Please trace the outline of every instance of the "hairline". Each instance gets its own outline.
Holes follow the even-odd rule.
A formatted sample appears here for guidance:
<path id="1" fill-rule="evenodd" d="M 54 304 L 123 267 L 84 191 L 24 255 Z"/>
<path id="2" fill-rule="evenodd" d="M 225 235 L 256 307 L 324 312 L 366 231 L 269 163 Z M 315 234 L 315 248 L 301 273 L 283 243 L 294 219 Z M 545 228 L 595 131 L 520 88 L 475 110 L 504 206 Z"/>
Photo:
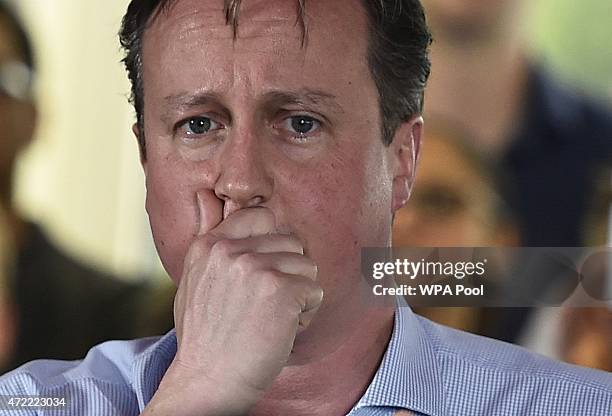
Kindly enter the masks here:
<path id="1" fill-rule="evenodd" d="M 140 67 L 138 70 L 141 103 L 140 116 L 136 121 L 142 136 L 139 140 L 143 156 L 146 157 L 145 149 L 144 128 L 144 71 L 142 70 L 143 54 L 143 49 L 145 33 L 156 20 L 161 13 L 167 13 L 170 8 L 177 3 L 178 0 L 160 0 L 151 14 L 141 28 L 140 41 L 137 55 L 140 62 Z M 387 147 L 391 144 L 393 132 L 389 132 L 385 123 L 391 121 L 386 119 L 385 109 L 382 100 L 382 92 L 379 88 L 376 82 L 376 77 L 371 59 L 373 54 L 372 49 L 374 46 L 375 30 L 372 26 L 372 17 L 365 6 L 364 1 L 359 0 L 366 18 L 366 39 L 367 45 L 365 57 L 370 75 L 377 85 L 377 98 L 379 111 L 380 129 L 380 138 Z M 238 34 L 240 8 L 243 0 L 224 0 L 224 13 L 226 20 L 226 24 L 232 26 L 234 42 L 237 38 Z M 294 0 L 298 6 L 296 24 L 300 24 L 302 31 L 302 38 L 301 47 L 306 48 L 308 40 L 308 25 L 306 11 L 306 0 Z M 409 114 L 404 121 L 418 113 L 413 112 Z M 421 100 L 421 113 L 422 111 L 422 98 Z M 397 125 L 393 130 L 397 130 Z M 387 137 L 389 133 L 392 137 Z"/>

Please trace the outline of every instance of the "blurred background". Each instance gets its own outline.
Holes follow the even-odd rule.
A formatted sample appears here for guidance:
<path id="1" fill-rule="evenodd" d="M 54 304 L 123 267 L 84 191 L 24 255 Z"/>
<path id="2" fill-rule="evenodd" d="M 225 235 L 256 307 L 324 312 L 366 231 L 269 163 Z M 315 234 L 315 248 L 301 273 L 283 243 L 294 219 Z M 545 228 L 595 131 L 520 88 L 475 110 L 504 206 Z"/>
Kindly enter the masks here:
<path id="1" fill-rule="evenodd" d="M 127 278 L 135 278 L 140 275 L 155 276 L 160 270 L 152 243 L 144 210 L 144 178 L 138 162 L 137 145 L 130 129 L 135 117 L 128 101 L 129 83 L 120 61 L 122 57 L 117 36 L 119 25 L 128 2 L 124 0 L 109 0 L 102 2 L 84 2 L 72 0 L 20 0 L 12 2 L 20 13 L 31 35 L 38 67 L 35 88 L 39 101 L 40 118 L 34 143 L 21 157 L 16 178 L 16 202 L 26 215 L 44 225 L 51 237 L 69 252 L 97 267 Z"/>
<path id="2" fill-rule="evenodd" d="M 121 54 L 117 34 L 128 1 L 85 2 L 57 0 L 0 1 L 0 373 L 36 358 L 76 359 L 83 357 L 91 346 L 108 339 L 122 339 L 165 333 L 172 325 L 172 306 L 174 287 L 165 276 L 154 249 L 144 208 L 144 178 L 140 167 L 137 145 L 131 131 L 134 115 L 128 102 L 129 84 L 121 63 Z"/>
<path id="3" fill-rule="evenodd" d="M 144 183 L 136 142 L 130 130 L 135 116 L 128 102 L 129 84 L 123 68 L 117 34 L 128 0 L 89 2 L 73 0 L 2 0 L 16 10 L 31 38 L 36 64 L 33 92 L 38 106 L 38 120 L 32 144 L 20 153 L 15 167 L 13 203 L 20 215 L 40 225 L 52 243 L 68 256 L 114 280 L 125 283 L 126 290 L 143 287 L 152 288 L 148 299 L 133 309 L 159 309 L 134 322 L 130 330 L 120 334 L 109 332 L 108 337 L 158 333 L 168 326 L 173 294 L 154 250 L 144 206 Z M 593 192 L 579 197 L 588 208 L 598 188 L 599 220 L 590 222 L 589 237 L 581 230 L 547 238 L 546 233 L 524 237 L 520 210 L 511 203 L 498 203 L 521 190 L 504 180 L 500 191 L 496 166 L 507 143 L 493 141 L 493 134 L 515 124 L 511 116 L 498 122 L 474 109 L 468 123 L 459 123 L 461 115 L 452 112 L 460 106 L 462 89 L 472 80 L 447 79 L 454 52 L 471 58 L 473 64 L 484 61 L 486 52 L 493 58 L 496 45 L 481 39 L 496 35 L 500 40 L 499 52 L 510 58 L 506 66 L 503 59 L 488 73 L 502 77 L 514 62 L 527 61 L 545 69 L 556 84 L 592 101 L 606 119 L 612 99 L 612 24 L 612 2 L 608 0 L 507 0 L 424 0 L 434 33 L 432 87 L 426 101 L 426 115 L 433 125 L 431 145 L 424 144 L 422 165 L 432 169 L 416 182 L 414 210 L 401 215 L 396 225 L 397 245 L 557 245 L 606 245 L 610 178 L 603 168 Z M 504 339 L 507 321 L 517 321 L 515 311 L 483 326 L 477 312 L 464 311 L 464 319 L 448 321 L 449 314 L 429 311 L 429 316 L 445 323 Z M 446 175 L 433 169 L 441 165 L 433 149 L 444 153 L 479 193 L 452 196 L 443 190 L 461 190 L 451 182 L 429 191 L 419 189 L 419 182 L 457 179 L 456 170 Z M 609 315 L 568 318 L 564 328 L 580 328 L 583 320 L 611 329 Z M 466 213 L 461 222 L 456 217 L 432 235 L 441 218 L 462 211 Z M 611 333 L 609 329 L 598 332 L 603 340 L 604 356 L 610 358 Z M 519 327 L 506 340 L 517 343 L 529 317 L 527 312 Z M 504 109 L 506 94 L 492 92 L 494 100 Z M 543 347 L 540 351 L 563 358 L 559 353 Z M 599 142 L 612 140 L 603 129 Z M 516 86 L 528 70 L 518 71 Z M 600 166 L 582 165 L 580 172 Z M 593 365 L 603 367 L 611 364 L 600 362 Z M 0 331 L 2 327 L 2 311 L 0 307 Z M 577 218 L 575 228 L 584 221 Z M 3 286 L 0 280 L 0 305 Z M 465 229 L 479 232 L 464 234 Z M 552 224 L 555 230 L 564 224 Z"/>

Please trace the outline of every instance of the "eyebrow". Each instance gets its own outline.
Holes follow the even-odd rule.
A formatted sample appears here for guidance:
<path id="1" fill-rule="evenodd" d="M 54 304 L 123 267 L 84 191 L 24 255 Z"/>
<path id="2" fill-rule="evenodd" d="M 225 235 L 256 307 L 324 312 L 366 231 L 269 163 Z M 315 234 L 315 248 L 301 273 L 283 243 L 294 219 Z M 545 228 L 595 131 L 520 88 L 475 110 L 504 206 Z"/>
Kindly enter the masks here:
<path id="1" fill-rule="evenodd" d="M 171 95 L 164 97 L 164 103 L 167 108 L 178 109 L 186 108 L 205 105 L 211 103 L 218 103 L 222 100 L 218 94 L 210 92 L 203 92 L 194 94 L 182 93 Z"/>
<path id="2" fill-rule="evenodd" d="M 318 106 L 322 105 L 328 107 L 334 112 L 342 114 L 344 112 L 342 108 L 338 103 L 334 95 L 321 90 L 306 88 L 302 88 L 294 91 L 276 90 L 265 93 L 261 101 L 265 107 L 270 106 L 279 106 L 291 104 L 301 106 Z M 202 92 L 193 94 L 183 93 L 171 95 L 164 97 L 165 105 L 167 109 L 179 110 L 188 109 L 192 107 L 203 106 L 213 103 L 218 105 L 222 103 L 222 98 L 218 93 L 212 92 Z"/>
<path id="3" fill-rule="evenodd" d="M 265 94 L 264 99 L 265 104 L 278 106 L 290 104 L 301 106 L 310 106 L 308 105 L 318 106 L 323 105 L 340 114 L 344 112 L 342 108 L 338 103 L 335 96 L 324 91 L 307 88 L 303 88 L 296 91 L 271 91 Z"/>

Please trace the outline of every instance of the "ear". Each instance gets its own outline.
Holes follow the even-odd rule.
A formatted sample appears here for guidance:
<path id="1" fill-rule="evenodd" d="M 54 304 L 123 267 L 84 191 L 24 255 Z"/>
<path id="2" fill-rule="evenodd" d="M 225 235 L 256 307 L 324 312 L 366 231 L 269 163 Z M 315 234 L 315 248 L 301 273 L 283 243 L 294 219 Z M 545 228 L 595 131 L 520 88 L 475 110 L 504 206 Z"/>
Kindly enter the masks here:
<path id="1" fill-rule="evenodd" d="M 416 173 L 416 167 L 420 151 L 421 142 L 423 133 L 423 119 L 421 115 L 416 115 L 409 120 L 401 124 L 394 134 L 393 141 L 390 146 L 393 153 L 393 161 L 392 210 L 394 212 L 403 207 L 409 199 L 414 182 Z"/>
<path id="2" fill-rule="evenodd" d="M 139 127 L 138 123 L 134 123 L 132 127 L 132 131 L 137 141 L 138 145 L 140 158 L 140 162 L 146 176 L 147 171 L 146 158 L 144 138 L 143 133 Z"/>

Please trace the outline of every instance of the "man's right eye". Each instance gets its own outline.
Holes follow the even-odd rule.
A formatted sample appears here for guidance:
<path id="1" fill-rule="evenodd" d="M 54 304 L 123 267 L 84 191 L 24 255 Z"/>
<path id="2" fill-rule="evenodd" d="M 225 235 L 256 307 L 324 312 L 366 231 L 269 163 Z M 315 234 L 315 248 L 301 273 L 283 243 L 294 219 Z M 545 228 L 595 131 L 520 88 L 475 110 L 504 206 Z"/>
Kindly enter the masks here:
<path id="1" fill-rule="evenodd" d="M 225 126 L 207 117 L 203 117 L 193 117 L 188 119 L 180 125 L 179 129 L 187 136 L 195 136 L 204 135 L 212 131 L 221 129 Z"/>

